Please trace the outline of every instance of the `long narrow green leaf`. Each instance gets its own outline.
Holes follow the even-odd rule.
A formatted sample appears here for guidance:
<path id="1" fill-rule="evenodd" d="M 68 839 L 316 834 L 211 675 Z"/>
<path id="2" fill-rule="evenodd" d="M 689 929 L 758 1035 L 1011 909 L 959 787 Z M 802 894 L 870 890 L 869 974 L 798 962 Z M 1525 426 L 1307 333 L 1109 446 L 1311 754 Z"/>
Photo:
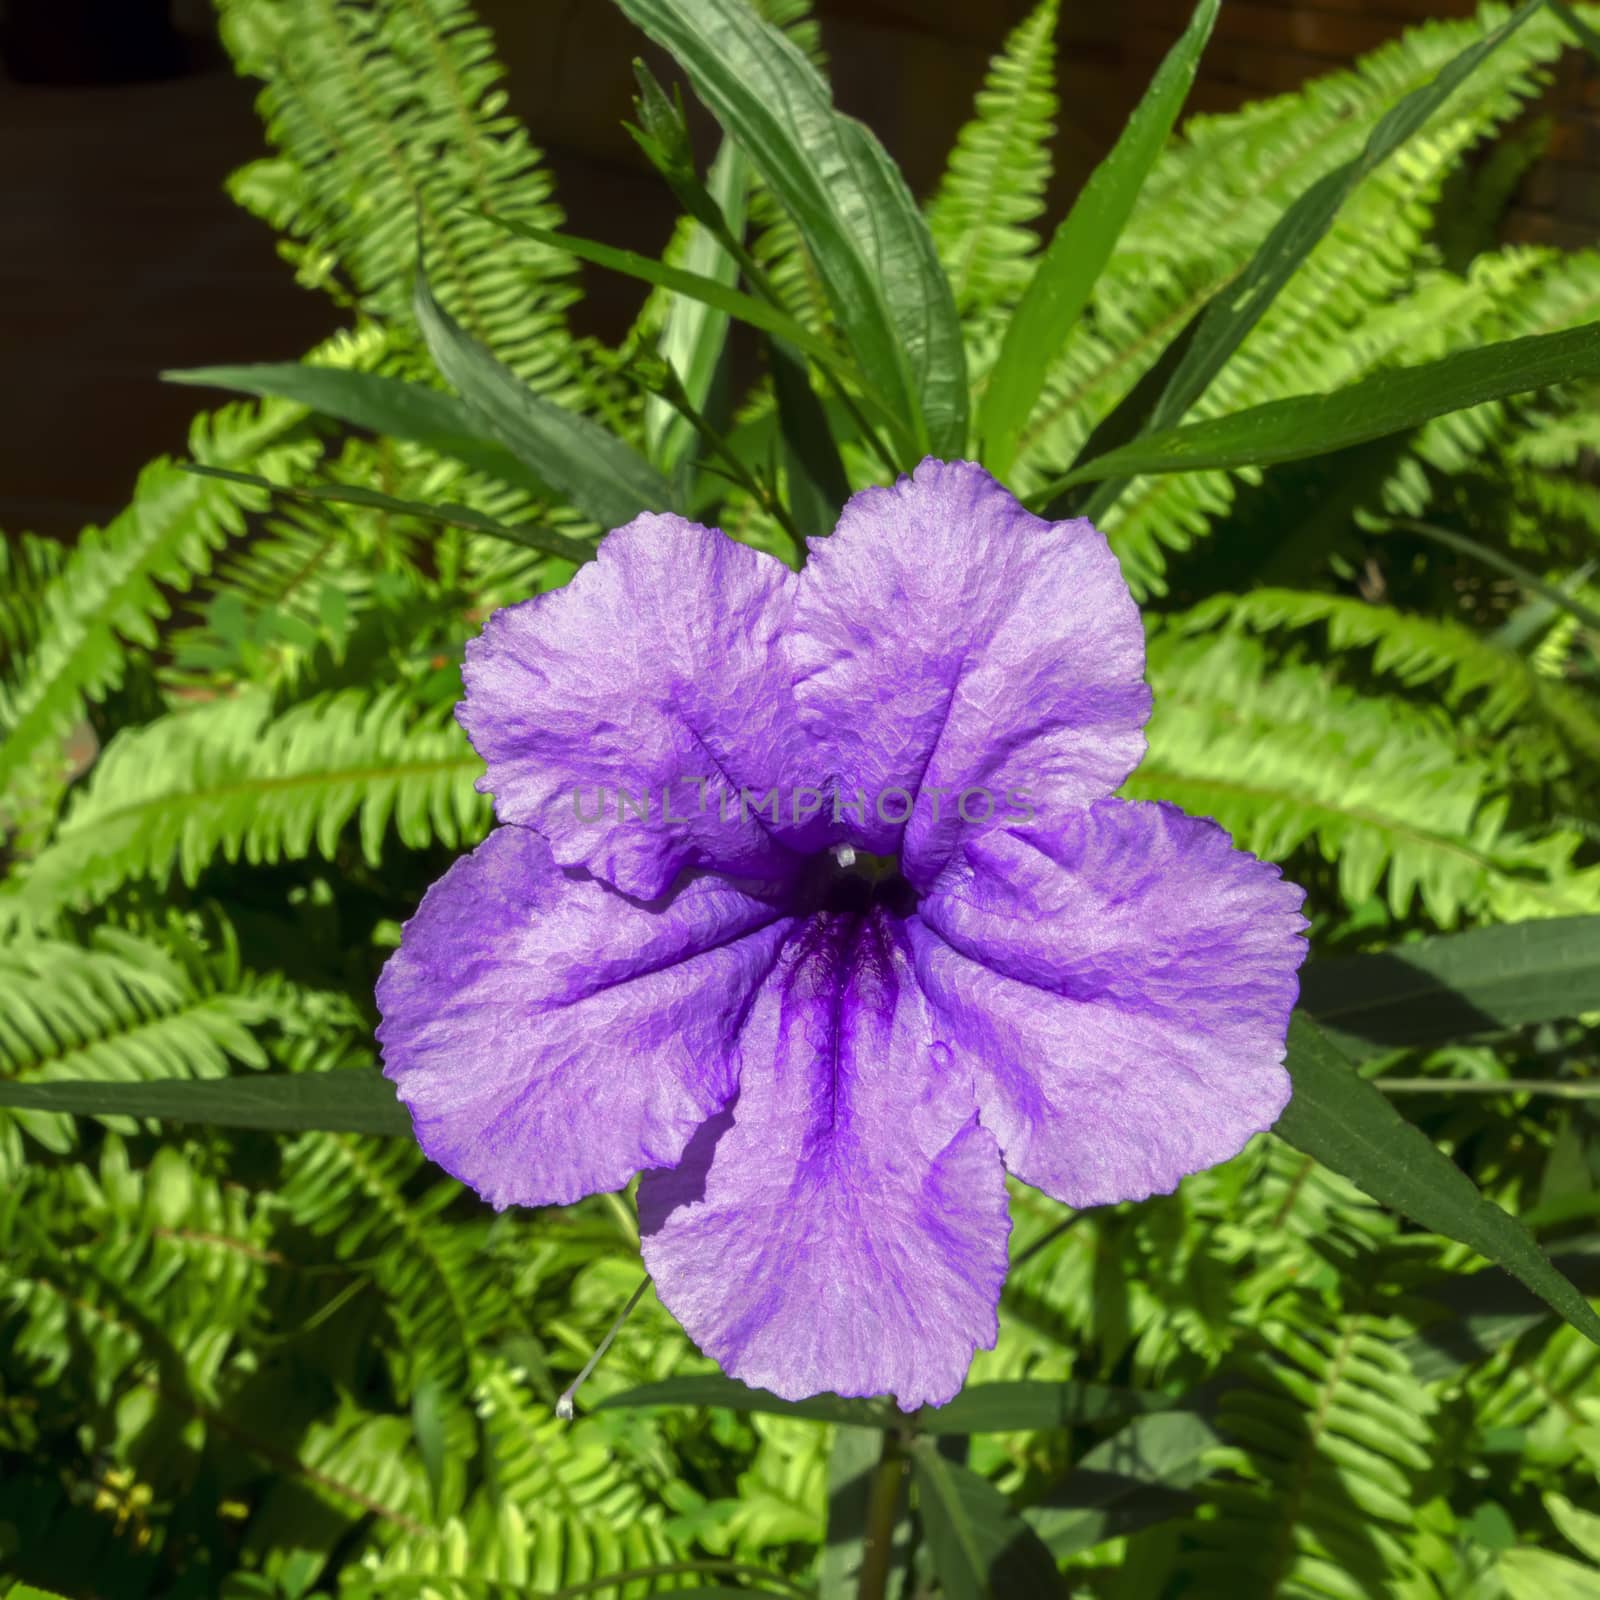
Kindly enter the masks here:
<path id="1" fill-rule="evenodd" d="M 1432 363 L 1382 371 L 1331 393 L 1298 395 L 1196 423 L 1151 432 L 1078 467 L 1039 493 L 1042 502 L 1074 484 L 1134 475 L 1266 465 L 1323 454 L 1414 428 L 1437 416 L 1558 383 L 1600 376 L 1600 327 L 1599 323 L 1459 351 Z"/>
<path id="2" fill-rule="evenodd" d="M 606 530 L 627 523 L 643 511 L 669 509 L 672 499 L 670 486 L 634 448 L 597 423 L 533 393 L 520 378 L 466 332 L 435 300 L 419 263 L 413 300 L 418 323 L 441 374 L 456 388 L 482 430 Z"/>
<path id="3" fill-rule="evenodd" d="M 1530 0 L 1452 59 L 1432 81 L 1406 95 L 1379 120 L 1358 157 L 1320 178 L 1284 212 L 1238 280 L 1223 290 L 1209 305 L 1198 333 L 1155 410 L 1151 425 L 1158 430 L 1177 421 L 1205 390 L 1331 225 L 1349 194 L 1419 129 L 1494 50 L 1538 11 L 1545 0 Z"/>
<path id="4" fill-rule="evenodd" d="M 699 96 L 738 143 L 798 225 L 843 333 L 865 380 L 903 424 L 911 454 L 961 455 L 967 445 L 967 379 L 964 350 L 954 300 L 927 229 L 902 176 L 869 130 L 835 111 L 826 83 L 799 51 L 741 0 L 618 0 L 626 15 L 684 66 Z"/>
<path id="5" fill-rule="evenodd" d="M 373 1134 L 409 1134 L 411 1123 L 393 1088 L 375 1069 L 351 1068 L 320 1073 L 238 1074 L 227 1078 L 136 1082 L 17 1082 L 0 1079 L 0 1107 L 68 1113 L 77 1116 L 131 1116 L 219 1126 L 294 1132 L 315 1129 Z"/>
<path id="6" fill-rule="evenodd" d="M 932 1440 L 915 1440 L 910 1453 L 925 1535 L 942 1591 L 949 1600 L 1010 1600 L 1014 1595 L 1042 1599 L 1065 1592 L 1053 1558 L 1034 1531 L 992 1483 L 943 1456 Z"/>
<path id="7" fill-rule="evenodd" d="M 820 537 L 831 533 L 850 491 L 847 476 L 823 405 L 813 389 L 805 361 L 781 340 L 771 339 L 768 348 L 784 456 L 790 516 L 803 536 Z"/>
<path id="8" fill-rule="evenodd" d="M 1361 1077 L 1317 1024 L 1298 1011 L 1291 1024 L 1287 1065 L 1295 1086 L 1292 1100 L 1274 1130 L 1294 1146 L 1351 1181 L 1376 1200 L 1406 1215 L 1426 1228 L 1461 1241 L 1518 1278 L 1576 1329 L 1600 1345 L 1600 1318 L 1555 1266 L 1520 1222 L 1478 1191 L 1470 1178 L 1400 1114 L 1371 1082 Z"/>
<path id="9" fill-rule="evenodd" d="M 1195 76 L 1199 59 L 1217 17 L 1219 0 L 1200 0 L 1185 32 L 1168 53 L 1114 147 L 1086 184 L 1038 265 L 1010 323 L 985 396 L 979 428 L 984 462 L 1001 478 L 1009 472 L 1021 432 L 1042 391 L 1050 363 L 1087 306 L 1094 287 L 1121 234 L 1148 173 L 1165 144 Z"/>
<path id="10" fill-rule="evenodd" d="M 893 1425 L 898 1415 L 887 1401 L 846 1399 L 824 1393 L 801 1401 L 786 1401 L 763 1389 L 758 1389 L 715 1373 L 673 1378 L 639 1386 L 601 1400 L 594 1409 L 631 1409 L 666 1406 L 719 1406 L 742 1411 L 754 1411 L 805 1419 L 879 1428 Z"/>
<path id="11" fill-rule="evenodd" d="M 658 355 L 677 372 L 692 403 L 704 412 L 725 359 L 730 317 L 700 300 L 676 294 L 666 309 L 657 341 Z M 747 158 L 732 140 L 723 140 L 704 180 L 707 196 L 735 240 L 743 237 L 748 202 L 749 170 Z M 652 458 L 670 476 L 696 449 L 697 437 L 684 418 L 658 395 L 650 395 L 645 402 L 645 431 Z M 738 262 L 712 230 L 703 222 L 692 220 L 679 265 L 733 288 L 738 278 Z"/>
<path id="12" fill-rule="evenodd" d="M 535 526 L 505 524 L 469 508 L 449 503 L 434 505 L 404 500 L 359 485 L 335 484 L 285 484 L 254 474 L 190 463 L 184 469 L 197 474 L 258 487 L 284 498 L 353 504 L 479 533 L 580 564 L 594 557 L 595 546 L 571 539 L 552 530 Z"/>
<path id="13" fill-rule="evenodd" d="M 1600 915 L 1528 921 L 1432 937 L 1370 955 L 1312 961 L 1301 976 L 1301 1004 L 1345 1054 L 1360 1057 L 1392 1049 L 1436 1045 L 1600 1009 Z"/>
<path id="14" fill-rule="evenodd" d="M 918 1431 L 929 1434 L 970 1434 L 1004 1431 L 1039 1431 L 1100 1422 L 1134 1412 L 1164 1408 L 1172 1403 L 1160 1395 L 1088 1382 L 1072 1381 L 1009 1380 L 969 1386 L 947 1405 L 918 1412 Z"/>
<path id="15" fill-rule="evenodd" d="M 475 417 L 460 400 L 438 390 L 373 373 L 292 363 L 273 363 L 170 370 L 160 374 L 165 381 L 290 400 L 359 428 L 424 445 L 456 461 L 545 499 L 551 495 L 550 483 L 488 437 Z"/>
<path id="16" fill-rule="evenodd" d="M 568 252 L 578 258 L 690 298 L 786 342 L 822 366 L 850 380 L 860 389 L 860 380 L 827 342 L 779 309 L 708 276 L 673 267 L 655 259 L 593 241 L 515 221 L 501 223 L 513 234 Z M 880 397 L 864 390 L 861 398 L 882 417 L 893 424 L 897 416 Z"/>

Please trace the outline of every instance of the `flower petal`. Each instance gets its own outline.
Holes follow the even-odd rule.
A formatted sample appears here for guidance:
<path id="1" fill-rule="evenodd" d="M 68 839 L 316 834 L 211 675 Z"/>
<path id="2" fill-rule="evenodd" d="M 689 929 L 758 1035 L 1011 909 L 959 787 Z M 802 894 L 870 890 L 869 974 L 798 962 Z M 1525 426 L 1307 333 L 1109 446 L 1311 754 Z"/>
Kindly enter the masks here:
<path id="1" fill-rule="evenodd" d="M 699 1346 L 734 1376 L 792 1399 L 826 1391 L 852 1396 L 892 1393 L 903 1408 L 948 1400 L 959 1390 L 975 1347 L 993 1345 L 1009 1227 L 1002 1170 L 994 1138 L 977 1123 L 969 1080 L 930 1039 L 926 1006 L 911 970 L 902 920 L 878 905 L 863 913 L 817 913 L 797 930 L 751 1008 L 740 1041 L 741 1085 L 735 1106 L 701 1130 L 677 1171 L 645 1174 L 638 1191 L 644 1256 L 661 1298 Z"/>
<path id="2" fill-rule="evenodd" d="M 737 1082 L 731 1043 L 750 997 L 775 960 L 789 925 L 780 905 L 713 876 L 689 877 L 668 899 L 644 905 L 581 873 L 557 867 L 546 842 L 531 830 L 504 826 L 431 887 L 377 984 L 385 1070 L 410 1110 L 425 1153 L 496 1206 L 568 1203 L 592 1192 L 620 1188 L 639 1168 L 676 1162 L 696 1129 L 727 1102 Z"/>
<path id="3" fill-rule="evenodd" d="M 781 817 L 769 824 L 755 807 L 774 785 L 800 782 L 799 734 L 780 636 L 789 621 L 797 579 L 773 558 L 676 516 L 648 514 L 606 536 L 596 557 L 562 589 L 496 612 L 467 650 L 460 721 L 489 769 L 478 787 L 494 794 L 499 820 L 533 827 L 547 837 L 560 864 L 581 866 L 627 893 L 650 899 L 663 893 L 684 866 L 708 866 L 742 876 L 783 872 L 789 860 Z"/>
<path id="4" fill-rule="evenodd" d="M 790 645 L 801 721 L 820 747 L 823 766 L 848 794 L 866 794 L 866 819 L 851 841 L 877 853 L 901 852 L 904 875 L 926 891 L 963 836 L 1026 815 L 1022 794 L 1045 822 L 1113 791 L 1141 759 L 1150 696 L 1143 679 L 1143 637 L 1137 609 L 1104 538 L 1084 520 L 1050 524 L 1030 514 L 981 467 L 927 460 L 892 488 L 869 488 L 850 499 L 831 538 L 814 541 L 800 584 Z M 913 798 L 904 832 L 894 819 L 908 808 L 895 789 Z"/>
<path id="5" fill-rule="evenodd" d="M 1181 1177 L 1230 1157 L 1279 1116 L 1291 1092 L 1282 1061 L 1304 948 L 1301 889 L 1283 880 L 1278 869 L 1234 848 L 1222 828 L 1161 803 L 1100 802 L 1052 829 L 1029 835 L 995 833 L 973 842 L 921 907 L 911 931 L 919 975 L 948 1041 L 972 1067 L 983 1124 L 994 1131 L 1012 1173 L 1075 1207 L 1169 1193 Z"/>

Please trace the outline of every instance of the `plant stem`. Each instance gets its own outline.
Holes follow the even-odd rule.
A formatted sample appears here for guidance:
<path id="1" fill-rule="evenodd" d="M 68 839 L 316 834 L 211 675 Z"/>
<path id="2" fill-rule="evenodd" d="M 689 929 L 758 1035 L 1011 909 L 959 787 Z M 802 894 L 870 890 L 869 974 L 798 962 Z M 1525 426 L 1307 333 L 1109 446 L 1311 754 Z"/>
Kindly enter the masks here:
<path id="1" fill-rule="evenodd" d="M 1488 1080 L 1435 1078 L 1380 1078 L 1373 1080 L 1382 1091 L 1391 1094 L 1420 1093 L 1514 1094 L 1521 1093 L 1571 1099 L 1600 1099 L 1600 1081 L 1556 1081 L 1529 1079 Z"/>
<path id="2" fill-rule="evenodd" d="M 912 1417 L 902 1426 L 884 1428 L 882 1451 L 870 1485 L 857 1593 L 858 1600 L 885 1600 L 893 1559 L 894 1534 L 905 1483 L 908 1461 L 907 1446 L 916 1422 Z"/>

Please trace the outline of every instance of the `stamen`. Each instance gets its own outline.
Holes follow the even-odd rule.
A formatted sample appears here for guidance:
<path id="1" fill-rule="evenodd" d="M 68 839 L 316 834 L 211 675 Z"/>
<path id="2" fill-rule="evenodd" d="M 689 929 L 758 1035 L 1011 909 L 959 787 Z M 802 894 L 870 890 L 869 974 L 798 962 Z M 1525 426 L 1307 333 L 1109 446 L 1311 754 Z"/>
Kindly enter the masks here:
<path id="1" fill-rule="evenodd" d="M 575 1415 L 574 1400 L 577 1392 L 604 1356 L 624 1323 L 650 1285 L 650 1278 L 646 1276 L 630 1297 L 589 1360 L 572 1383 L 558 1397 L 555 1407 L 555 1416 L 564 1421 L 572 1421 Z"/>
<path id="2" fill-rule="evenodd" d="M 858 855 L 853 844 L 841 843 L 831 847 L 831 853 L 839 866 L 846 869 L 853 866 Z"/>

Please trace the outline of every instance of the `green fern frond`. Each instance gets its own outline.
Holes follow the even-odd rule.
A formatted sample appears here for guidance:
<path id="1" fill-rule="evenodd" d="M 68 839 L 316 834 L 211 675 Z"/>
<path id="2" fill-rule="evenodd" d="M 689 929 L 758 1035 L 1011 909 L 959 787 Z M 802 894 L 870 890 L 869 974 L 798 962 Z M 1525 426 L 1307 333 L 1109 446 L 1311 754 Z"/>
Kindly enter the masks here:
<path id="1" fill-rule="evenodd" d="M 1451 927 L 1465 914 L 1488 912 L 1511 919 L 1591 911 L 1600 897 L 1600 872 L 1572 865 L 1579 839 L 1556 831 L 1536 837 L 1515 832 L 1508 823 L 1509 803 L 1488 760 L 1463 750 L 1449 719 L 1394 699 L 1365 696 L 1330 682 L 1326 672 L 1289 663 L 1270 670 L 1260 644 L 1238 635 L 1183 640 L 1159 633 L 1151 642 L 1150 665 L 1157 708 L 1149 729 L 1150 753 L 1126 788 L 1137 797 L 1171 799 L 1193 814 L 1215 817 L 1246 849 L 1279 862 L 1309 843 L 1336 865 L 1344 902 L 1359 906 L 1384 884 L 1393 914 L 1405 916 L 1415 894 L 1436 923 Z"/>
<path id="2" fill-rule="evenodd" d="M 88 529 L 39 597 L 38 644 L 0 694 L 0 725 L 6 732 L 0 751 L 0 790 L 35 761 L 48 758 L 55 743 L 83 716 L 86 703 L 102 698 L 122 682 L 128 648 L 155 645 L 155 624 L 171 612 L 167 590 L 185 591 L 209 568 L 216 549 L 243 531 L 246 513 L 264 505 L 263 492 L 245 485 L 191 474 L 162 459 L 143 471 L 130 506 L 103 530 Z M 271 400 L 258 406 L 232 406 L 195 422 L 189 444 L 194 460 L 212 465 L 280 473 L 309 460 L 318 449 L 313 442 L 285 443 L 283 437 L 304 415 L 304 408 Z"/>
<path id="3" fill-rule="evenodd" d="M 464 0 L 388 0 L 358 5 L 326 0 L 222 0 L 221 33 L 240 73 L 266 80 L 257 105 L 277 155 L 242 168 L 230 185 L 234 198 L 287 236 L 283 248 L 306 284 L 327 288 L 401 327 L 410 326 L 410 295 L 419 239 L 439 301 L 529 383 L 544 392 L 568 382 L 564 309 L 575 296 L 570 259 L 544 247 L 510 238 L 483 211 L 548 228 L 559 228 L 562 220 L 538 152 L 505 106 L 503 79 L 490 36 Z"/>
<path id="4" fill-rule="evenodd" d="M 222 1076 L 242 1065 L 264 1067 L 267 1058 L 255 1031 L 272 1013 L 276 1001 L 273 986 L 242 970 L 232 933 L 225 929 L 218 949 L 209 949 L 175 917 L 157 933 L 139 933 L 107 925 L 94 928 L 83 945 L 57 939 L 18 939 L 0 950 L 0 1077 L 47 1081 L 61 1079 L 124 1081 L 152 1078 Z M 75 1143 L 75 1123 L 68 1116 L 30 1112 L 0 1114 L 0 1168 L 15 1174 L 22 1159 L 19 1128 L 58 1154 Z"/>
<path id="5" fill-rule="evenodd" d="M 1370 648 L 1375 672 L 1391 675 L 1409 688 L 1441 683 L 1446 703 L 1456 707 L 1468 701 L 1486 729 L 1497 732 L 1524 715 L 1548 723 L 1587 757 L 1600 762 L 1600 715 L 1585 696 L 1550 679 L 1533 661 L 1454 621 L 1405 612 L 1350 596 L 1292 589 L 1260 588 L 1243 595 L 1219 594 L 1169 621 L 1175 633 L 1202 634 L 1223 626 L 1261 631 L 1325 626 L 1328 644 L 1335 653 Z"/>
<path id="6" fill-rule="evenodd" d="M 1194 118 L 1154 170 L 1097 291 L 1090 316 L 1070 335 L 1022 441 L 1016 479 L 1025 491 L 1056 473 L 1201 305 L 1233 279 L 1293 195 L 1356 152 L 1372 125 L 1396 98 L 1427 81 L 1481 29 L 1475 23 L 1439 23 L 1415 29 L 1345 72 L 1308 84 L 1300 93 L 1220 118 Z M 1433 261 L 1427 233 L 1442 182 L 1466 148 L 1513 115 L 1567 42 L 1554 18 L 1535 18 L 1484 63 L 1439 116 L 1359 189 L 1338 220 L 1192 414 L 1217 415 L 1287 394 L 1337 386 L 1391 362 L 1420 359 L 1447 316 L 1462 316 L 1462 308 L 1417 302 L 1407 293 Z M 1207 533 L 1235 495 L 1235 479 L 1219 474 L 1173 474 L 1131 484 L 1106 524 L 1135 589 L 1158 590 L 1166 549 L 1182 549 Z M 1465 293 L 1454 279 L 1429 291 L 1436 297 Z M 1393 302 L 1393 316 L 1376 316 Z"/>
<path id="7" fill-rule="evenodd" d="M 475 841 L 486 830 L 489 803 L 472 789 L 482 765 L 442 706 L 420 711 L 399 691 L 348 690 L 306 701 L 273 718 L 267 698 L 257 691 L 122 732 L 111 744 L 50 845 L 7 888 L 7 910 L 34 924 L 46 923 L 64 907 L 103 899 L 128 880 L 144 876 L 165 884 L 175 871 L 191 885 L 213 859 L 267 863 L 316 849 L 333 860 L 346 822 L 359 815 L 361 850 L 375 864 L 390 826 L 412 848 L 438 840 L 454 847 Z"/>
<path id="8" fill-rule="evenodd" d="M 1058 0 L 1041 0 L 1037 7 L 1010 35 L 991 62 L 976 100 L 974 117 L 960 131 L 941 183 L 928 209 L 928 224 L 961 312 L 1013 303 L 1032 274 L 1027 258 L 1038 248 L 1038 236 L 1029 225 L 1040 215 L 1051 170 L 1050 145 L 1056 109 L 1054 63 Z"/>
<path id="9" fill-rule="evenodd" d="M 298 1224 L 335 1237 L 340 1253 L 371 1252 L 373 1277 L 395 1319 L 400 1336 L 392 1356 L 401 1397 L 408 1400 L 425 1374 L 449 1397 L 465 1396 L 483 1368 L 483 1351 L 491 1343 L 520 1330 L 499 1263 L 485 1251 L 486 1216 L 447 1222 L 441 1216 L 463 1192 L 450 1180 L 434 1181 L 419 1190 L 412 1181 L 424 1164 L 415 1145 L 320 1133 L 306 1136 L 292 1147 L 282 1199 Z"/>
<path id="10" fill-rule="evenodd" d="M 1199 1597 L 1248 1594 L 1268 1600 L 1356 1600 L 1393 1590 L 1409 1569 L 1406 1542 L 1433 1458 L 1432 1399 L 1412 1375 L 1387 1323 L 1354 1313 L 1330 1318 L 1319 1301 L 1309 1297 L 1262 1327 L 1263 1353 L 1246 1366 L 1249 1382 L 1224 1391 L 1216 1424 L 1231 1446 L 1217 1455 L 1216 1465 L 1231 1469 L 1231 1477 L 1208 1483 L 1205 1508 L 1190 1525 L 1196 1547 L 1182 1559 L 1189 1578 L 1184 1591 Z"/>
<path id="11" fill-rule="evenodd" d="M 52 581 L 57 577 L 68 552 L 58 542 L 24 533 L 16 536 L 0 536 L 0 681 L 10 679 L 16 660 L 32 648 L 38 638 L 43 619 L 43 597 Z"/>

